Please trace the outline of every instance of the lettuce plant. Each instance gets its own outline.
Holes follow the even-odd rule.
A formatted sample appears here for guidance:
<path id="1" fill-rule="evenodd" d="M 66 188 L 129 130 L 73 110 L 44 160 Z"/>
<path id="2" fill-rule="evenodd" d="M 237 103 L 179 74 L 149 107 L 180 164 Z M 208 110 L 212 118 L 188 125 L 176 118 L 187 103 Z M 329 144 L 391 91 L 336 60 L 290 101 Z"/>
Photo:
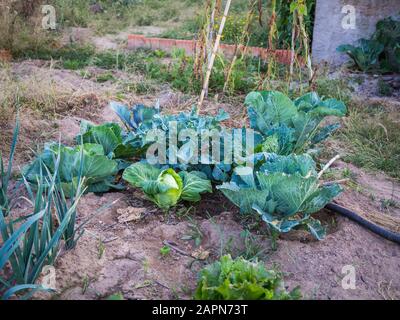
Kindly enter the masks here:
<path id="1" fill-rule="evenodd" d="M 286 292 L 281 274 L 274 270 L 267 270 L 263 264 L 259 262 L 251 262 L 240 257 L 233 260 L 229 254 L 222 257 L 217 261 L 201 270 L 197 288 L 194 297 L 197 300 L 289 300 L 302 298 L 298 287 L 290 292 Z"/>
<path id="2" fill-rule="evenodd" d="M 322 186 L 319 182 L 313 159 L 308 154 L 300 155 L 281 156 L 273 154 L 268 154 L 265 163 L 261 166 L 260 170 L 255 172 L 251 167 L 237 167 L 230 183 L 225 183 L 218 187 L 230 201 L 240 208 L 241 212 L 247 214 L 258 213 L 273 233 L 286 233 L 297 227 L 306 227 L 314 237 L 320 240 L 325 237 L 325 229 L 318 220 L 311 218 L 312 214 L 318 212 L 342 192 L 342 188 L 336 184 Z"/>
<path id="3" fill-rule="evenodd" d="M 264 137 L 264 142 L 259 146 L 257 151 L 276 153 L 282 155 L 288 155 L 292 153 L 301 154 L 308 150 L 318 143 L 324 140 L 337 129 L 339 128 L 339 124 L 329 125 L 321 128 L 320 125 L 323 119 L 328 116 L 336 116 L 340 117 L 345 116 L 347 109 L 343 102 L 333 99 L 324 99 L 320 97 L 314 92 L 309 93 L 293 101 L 284 94 L 276 91 L 263 91 L 259 92 L 252 92 L 246 98 L 245 103 L 247 107 L 251 128 L 261 133 Z"/>
<path id="4" fill-rule="evenodd" d="M 146 196 L 159 207 L 166 210 L 175 205 L 181 200 L 196 202 L 201 199 L 200 193 L 212 192 L 211 182 L 207 180 L 204 174 L 200 172 L 185 172 L 183 171 L 178 174 L 171 168 L 163 170 L 150 165 L 146 163 L 139 162 L 132 165 L 125 170 L 122 178 L 135 187 L 142 189 Z"/>
<path id="5" fill-rule="evenodd" d="M 58 173 L 58 178 L 65 195 L 69 197 L 73 192 L 80 177 L 85 178 L 85 184 L 86 192 L 106 192 L 112 189 L 119 189 L 122 187 L 115 184 L 115 176 L 118 172 L 118 163 L 110 159 L 106 156 L 102 145 L 87 143 L 73 148 L 53 143 L 46 145 L 43 152 L 28 166 L 24 168 L 24 175 L 27 181 L 37 185 L 37 177 L 42 173 L 46 175 L 52 175 L 55 171 L 56 159 L 60 157 L 60 163 Z"/>

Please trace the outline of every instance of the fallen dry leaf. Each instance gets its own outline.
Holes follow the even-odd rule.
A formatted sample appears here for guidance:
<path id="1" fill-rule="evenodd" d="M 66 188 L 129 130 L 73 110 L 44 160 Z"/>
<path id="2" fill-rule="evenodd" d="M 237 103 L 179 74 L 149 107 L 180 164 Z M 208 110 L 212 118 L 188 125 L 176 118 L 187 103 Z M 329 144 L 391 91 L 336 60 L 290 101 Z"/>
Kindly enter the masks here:
<path id="1" fill-rule="evenodd" d="M 209 257 L 210 253 L 209 251 L 205 250 L 201 247 L 199 247 L 199 248 L 192 252 L 191 256 L 196 259 L 201 260 L 205 260 Z"/>
<path id="2" fill-rule="evenodd" d="M 145 208 L 127 207 L 125 208 L 121 208 L 117 210 L 118 215 L 119 215 L 117 219 L 119 223 L 124 223 L 134 221 L 139 221 L 141 218 L 146 209 Z"/>

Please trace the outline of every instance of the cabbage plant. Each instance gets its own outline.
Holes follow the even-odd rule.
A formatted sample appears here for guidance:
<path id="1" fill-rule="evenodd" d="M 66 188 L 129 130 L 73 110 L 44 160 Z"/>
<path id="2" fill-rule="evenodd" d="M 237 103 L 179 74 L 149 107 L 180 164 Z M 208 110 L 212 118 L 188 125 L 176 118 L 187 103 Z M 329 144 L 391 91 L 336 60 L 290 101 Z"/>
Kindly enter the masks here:
<path id="1" fill-rule="evenodd" d="M 336 48 L 338 52 L 346 53 L 353 61 L 356 67 L 362 71 L 367 72 L 374 71 L 378 71 L 382 73 L 391 72 L 400 72 L 400 21 L 391 17 L 388 17 L 377 22 L 376 26 L 376 30 L 370 39 L 359 39 L 357 45 L 344 44 Z"/>
<path id="2" fill-rule="evenodd" d="M 124 143 L 133 145 L 140 155 L 144 157 L 146 149 L 154 142 L 146 140 L 146 136 L 150 130 L 156 129 L 161 130 L 165 133 L 167 150 L 165 155 L 169 155 L 169 148 L 176 147 L 178 163 L 169 163 L 169 158 L 166 163 L 175 170 L 186 171 L 200 171 L 206 174 L 208 179 L 220 182 L 229 180 L 232 169 L 232 164 L 219 163 L 221 159 L 217 159 L 216 164 L 196 164 L 192 164 L 194 157 L 198 156 L 195 151 L 201 149 L 200 140 L 201 134 L 206 130 L 215 130 L 220 133 L 221 145 L 221 154 L 224 154 L 223 138 L 226 133 L 221 123 L 223 121 L 229 119 L 229 115 L 221 109 L 216 116 L 207 116 L 198 114 L 195 107 L 189 112 L 182 112 L 178 114 L 161 115 L 158 104 L 154 107 L 147 107 L 143 105 L 137 105 L 130 107 L 114 102 L 110 104 L 111 109 L 114 110 L 124 124 L 128 131 L 127 137 Z M 199 139 L 197 147 L 188 139 L 184 141 L 178 141 L 177 146 L 170 146 L 169 141 L 171 121 L 176 124 L 176 133 L 177 137 L 184 130 L 190 129 L 194 131 Z M 261 137 L 257 134 L 254 141 L 261 141 Z M 210 163 L 215 159 L 209 159 Z M 244 131 L 243 129 L 235 129 Z M 229 133 L 233 135 L 233 132 Z"/>
<path id="3" fill-rule="evenodd" d="M 354 46 L 349 44 L 339 46 L 337 49 L 338 52 L 345 53 L 352 59 L 354 63 L 360 70 L 364 71 L 369 71 L 379 68 L 379 57 L 384 50 L 384 45 L 377 41 L 372 39 L 358 39 L 358 46 Z"/>
<path id="4" fill-rule="evenodd" d="M 135 187 L 142 189 L 146 196 L 159 207 L 166 210 L 175 205 L 181 200 L 196 202 L 201 199 L 200 194 L 207 192 L 212 192 L 211 182 L 207 180 L 205 175 L 200 172 L 184 172 L 177 173 L 171 168 L 162 170 L 145 163 L 138 162 L 125 169 L 122 178 Z"/>
<path id="5" fill-rule="evenodd" d="M 258 146 L 258 151 L 288 155 L 292 153 L 301 154 L 305 152 L 330 136 L 341 125 L 335 124 L 322 127 L 320 125 L 323 119 L 328 116 L 334 116 L 341 117 L 346 115 L 347 109 L 343 102 L 333 99 L 324 99 L 320 97 L 314 92 L 309 93 L 293 101 L 283 93 L 276 91 L 251 92 L 246 98 L 245 103 L 247 107 L 251 128 L 261 133 L 264 137 L 264 142 Z"/>
<path id="6" fill-rule="evenodd" d="M 60 161 L 58 172 L 58 181 L 64 191 L 65 195 L 69 197 L 73 194 L 80 177 L 85 178 L 85 183 L 84 187 L 86 192 L 93 192 L 97 193 L 106 192 L 112 189 L 122 189 L 120 185 L 115 184 L 116 175 L 118 172 L 118 163 L 106 156 L 102 145 L 87 143 L 74 147 L 74 148 L 54 143 L 46 144 L 42 153 L 29 165 L 24 168 L 23 173 L 27 181 L 33 184 L 37 184 L 38 178 L 42 173 L 46 177 L 55 173 L 56 159 Z"/>
<path id="7" fill-rule="evenodd" d="M 115 123 L 106 123 L 99 125 L 95 125 L 88 121 L 82 121 L 81 123 L 80 134 L 75 139 L 78 144 L 83 143 L 89 143 L 102 145 L 105 155 L 111 159 L 128 159 L 137 155 L 139 151 L 134 145 L 130 144 L 130 139 L 128 135 L 124 133 L 121 127 Z"/>
<path id="8" fill-rule="evenodd" d="M 342 192 L 342 188 L 337 184 L 325 185 L 320 184 L 313 159 L 308 154 L 300 155 L 281 156 L 274 154 L 269 154 L 264 164 L 256 171 L 248 167 L 237 167 L 230 182 L 217 187 L 232 202 L 239 207 L 243 214 L 258 213 L 273 233 L 286 233 L 297 227 L 303 227 L 309 230 L 313 236 L 319 240 L 323 239 L 326 232 L 320 221 L 312 218 L 312 214 L 318 212 Z"/>

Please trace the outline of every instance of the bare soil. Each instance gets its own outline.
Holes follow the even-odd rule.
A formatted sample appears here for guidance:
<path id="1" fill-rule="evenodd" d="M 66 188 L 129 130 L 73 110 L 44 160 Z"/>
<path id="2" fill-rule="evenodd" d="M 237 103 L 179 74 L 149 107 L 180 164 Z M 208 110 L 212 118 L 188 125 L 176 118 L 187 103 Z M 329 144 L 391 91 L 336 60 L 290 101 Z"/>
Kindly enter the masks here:
<path id="1" fill-rule="evenodd" d="M 247 248 L 242 234 L 243 227 L 237 220 L 237 213 L 226 211 L 221 207 L 214 206 L 214 216 L 209 218 L 190 213 L 191 221 L 186 217 L 179 217 L 175 214 L 165 216 L 133 190 L 124 194 L 110 193 L 100 197 L 92 194 L 85 196 L 80 204 L 80 215 L 83 219 L 105 205 L 120 199 L 113 207 L 99 215 L 87 226 L 85 235 L 74 250 L 65 253 L 59 258 L 56 265 L 58 294 L 52 297 L 56 299 L 101 299 L 115 293 L 122 293 L 126 299 L 190 299 L 195 288 L 197 273 L 201 267 L 217 258 L 221 254 L 230 253 L 235 256 L 243 253 Z M 278 251 L 272 251 L 268 237 L 264 234 L 253 234 L 261 250 L 264 250 L 264 261 L 268 267 L 278 266 L 284 273 L 288 288 L 293 288 L 299 285 L 306 299 L 395 299 L 400 297 L 400 281 L 398 274 L 400 263 L 400 247 L 369 232 L 352 222 L 328 212 L 323 212 L 326 221 L 332 219 L 335 225 L 324 241 L 302 241 L 300 235 L 278 240 Z M 118 209 L 132 207 L 133 199 L 137 203 L 135 207 L 146 217 L 137 222 L 118 223 Z M 208 252 L 210 256 L 204 260 L 195 259 L 196 246 L 193 240 L 181 240 L 192 233 L 189 224 L 195 224 L 201 232 L 200 250 Z M 343 290 L 341 283 L 343 277 L 342 268 L 348 265 L 354 266 L 356 273 L 356 289 Z M 160 249 L 166 241 L 175 247 L 167 257 L 161 256 Z M 207 197 L 201 202 L 209 201 Z"/>

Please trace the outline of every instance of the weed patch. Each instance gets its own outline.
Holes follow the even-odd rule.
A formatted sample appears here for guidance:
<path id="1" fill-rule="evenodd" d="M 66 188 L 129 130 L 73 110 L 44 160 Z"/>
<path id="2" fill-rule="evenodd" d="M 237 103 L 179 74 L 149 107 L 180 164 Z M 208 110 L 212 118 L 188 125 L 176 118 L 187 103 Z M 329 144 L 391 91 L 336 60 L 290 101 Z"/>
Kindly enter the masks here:
<path id="1" fill-rule="evenodd" d="M 400 129 L 400 125 L 393 115 L 387 113 L 367 114 L 358 109 L 352 109 L 349 116 L 346 120 L 344 128 L 340 136 L 349 145 L 350 151 L 345 159 L 353 163 L 358 166 L 374 170 L 380 170 L 395 178 L 400 179 L 400 173 L 399 165 L 400 161 L 400 137 L 398 133 Z"/>

